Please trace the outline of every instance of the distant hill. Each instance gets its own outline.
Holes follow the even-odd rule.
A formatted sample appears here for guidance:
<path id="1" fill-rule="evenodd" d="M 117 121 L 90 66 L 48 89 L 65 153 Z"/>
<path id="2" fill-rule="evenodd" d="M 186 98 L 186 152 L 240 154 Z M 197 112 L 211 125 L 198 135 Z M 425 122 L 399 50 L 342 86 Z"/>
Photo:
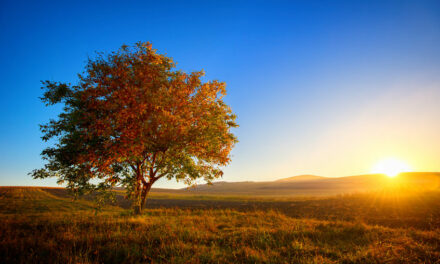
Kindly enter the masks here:
<path id="1" fill-rule="evenodd" d="M 438 189 L 440 185 L 440 172 L 412 172 L 410 173 L 403 173 L 393 178 L 387 176 L 382 174 L 371 174 L 334 178 L 311 175 L 301 175 L 268 182 L 216 182 L 211 185 L 204 184 L 193 187 L 180 189 L 184 193 L 245 195 L 278 195 L 282 196 L 286 195 L 290 196 L 305 195 L 315 195 L 317 196 L 369 191 L 375 191 L 387 188 L 401 188 L 414 189 L 421 188 Z"/>
<path id="2" fill-rule="evenodd" d="M 0 187 L 0 206 L 2 213 L 31 213 L 54 212 L 66 212 L 74 210 L 94 210 L 97 206 L 92 202 L 83 200 L 73 201 L 64 188 L 33 187 Z"/>
<path id="3" fill-rule="evenodd" d="M 301 175 L 272 181 L 262 182 L 245 181 L 243 182 L 229 182 L 223 181 L 215 182 L 211 185 L 205 184 L 179 189 L 153 188 L 151 194 L 160 195 L 212 195 L 239 196 L 243 195 L 248 196 L 325 196 L 350 193 L 372 191 L 378 191 L 391 188 L 395 189 L 420 190 L 418 189 L 440 190 L 440 172 L 412 172 L 410 173 L 403 173 L 393 178 L 388 177 L 382 174 L 371 174 L 341 177 L 325 177 L 313 175 Z M 32 191 L 32 199 L 41 196 L 41 200 L 52 198 L 45 195 L 53 195 L 60 198 L 71 198 L 64 188 L 37 187 L 26 192 L 22 192 L 22 187 L 13 187 L 8 191 L 3 188 L 0 192 L 0 198 L 12 196 L 23 199 L 27 199 L 30 191 Z M 118 191 L 122 192 L 123 188 L 114 188 Z M 121 200 L 124 198 L 120 195 Z"/>
<path id="4" fill-rule="evenodd" d="M 284 182 L 289 181 L 287 182 L 298 181 L 310 181 L 324 179 L 327 177 L 318 176 L 314 175 L 310 175 L 306 174 L 307 175 L 299 175 L 291 177 L 285 178 L 283 178 L 276 181 L 280 182 Z"/>

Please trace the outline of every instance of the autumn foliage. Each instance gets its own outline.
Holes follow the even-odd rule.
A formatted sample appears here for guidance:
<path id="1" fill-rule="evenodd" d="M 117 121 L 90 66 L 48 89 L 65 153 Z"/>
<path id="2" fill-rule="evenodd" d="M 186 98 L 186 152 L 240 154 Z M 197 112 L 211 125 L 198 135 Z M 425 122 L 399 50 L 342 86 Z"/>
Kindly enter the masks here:
<path id="1" fill-rule="evenodd" d="M 224 82 L 214 81 L 202 82 L 203 71 L 188 74 L 174 69 L 175 65 L 172 59 L 156 52 L 150 43 L 138 43 L 132 47 L 124 46 L 116 52 L 108 54 L 98 53 L 97 57 L 89 60 L 83 74 L 79 74 L 79 83 L 75 85 L 47 81 L 43 82 L 45 91 L 42 101 L 47 105 L 64 104 L 63 110 L 57 119 L 41 126 L 44 141 L 55 137 L 57 144 L 44 150 L 41 154 L 48 162 L 43 169 L 35 170 L 31 173 L 35 178 L 56 177 L 74 191 L 81 192 L 85 190 L 106 189 L 119 185 L 125 186 L 133 199 L 137 213 L 144 206 L 147 195 L 152 185 L 160 178 L 176 179 L 190 184 L 200 177 L 208 182 L 222 175 L 221 167 L 230 163 L 230 152 L 237 140 L 231 132 L 231 128 L 236 127 L 235 116 L 223 100 L 226 93 Z"/>

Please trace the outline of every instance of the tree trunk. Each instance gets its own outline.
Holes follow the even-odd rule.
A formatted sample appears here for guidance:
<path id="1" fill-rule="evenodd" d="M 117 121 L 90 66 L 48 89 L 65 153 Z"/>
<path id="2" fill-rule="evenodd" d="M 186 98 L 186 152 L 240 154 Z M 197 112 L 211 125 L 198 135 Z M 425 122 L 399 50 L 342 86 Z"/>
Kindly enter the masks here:
<path id="1" fill-rule="evenodd" d="M 142 185 L 142 183 L 139 183 L 138 187 L 136 187 L 136 197 L 134 202 L 135 202 L 133 207 L 134 209 L 134 214 L 139 215 L 145 207 L 147 197 L 152 185 L 152 183 L 147 183 L 146 185 Z"/>
<path id="2" fill-rule="evenodd" d="M 148 184 L 143 186 L 141 198 L 141 202 L 140 207 L 141 205 L 141 210 L 143 210 L 145 208 L 146 200 L 148 194 L 151 188 L 152 184 L 153 183 L 148 183 Z"/>
<path id="3" fill-rule="evenodd" d="M 135 190 L 135 198 L 133 207 L 135 216 L 136 215 L 139 215 L 141 212 L 142 207 L 141 204 L 141 197 L 142 193 L 141 189 L 142 183 L 139 179 L 136 183 Z"/>

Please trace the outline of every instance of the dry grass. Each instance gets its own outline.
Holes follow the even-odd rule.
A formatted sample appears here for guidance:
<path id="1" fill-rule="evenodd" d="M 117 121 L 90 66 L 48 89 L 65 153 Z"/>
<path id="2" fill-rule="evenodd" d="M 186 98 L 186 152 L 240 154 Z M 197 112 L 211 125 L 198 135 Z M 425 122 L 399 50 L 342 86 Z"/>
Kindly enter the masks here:
<path id="1" fill-rule="evenodd" d="M 440 263 L 440 229 L 397 228 L 365 224 L 360 221 L 324 220 L 292 218 L 281 212 L 270 210 L 258 210 L 238 211 L 234 209 L 194 209 L 166 208 L 148 209 L 142 216 L 132 216 L 129 211 L 114 207 L 109 207 L 103 212 L 95 215 L 92 204 L 86 201 L 71 202 L 67 199 L 52 195 L 39 189 L 34 190 L 22 189 L 4 191 L 3 187 L 0 191 L 0 258 L 2 263 L 259 263 Z M 315 210 L 325 211 L 326 207 Z"/>

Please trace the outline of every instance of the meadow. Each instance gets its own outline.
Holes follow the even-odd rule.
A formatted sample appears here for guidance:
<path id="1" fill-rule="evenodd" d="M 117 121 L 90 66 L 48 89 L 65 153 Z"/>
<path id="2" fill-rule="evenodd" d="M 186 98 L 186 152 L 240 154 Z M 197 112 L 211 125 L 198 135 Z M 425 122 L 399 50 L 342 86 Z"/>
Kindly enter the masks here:
<path id="1" fill-rule="evenodd" d="M 265 197 L 215 195 L 191 195 L 160 191 L 154 191 L 148 201 L 148 208 L 139 216 L 133 215 L 128 203 L 119 195 L 116 204 L 104 207 L 102 211 L 96 212 L 94 203 L 88 199 L 72 200 L 64 189 L 29 187 L 0 187 L 0 258 L 2 263 L 440 263 L 440 191 L 415 191 L 400 190 L 317 197 Z"/>

